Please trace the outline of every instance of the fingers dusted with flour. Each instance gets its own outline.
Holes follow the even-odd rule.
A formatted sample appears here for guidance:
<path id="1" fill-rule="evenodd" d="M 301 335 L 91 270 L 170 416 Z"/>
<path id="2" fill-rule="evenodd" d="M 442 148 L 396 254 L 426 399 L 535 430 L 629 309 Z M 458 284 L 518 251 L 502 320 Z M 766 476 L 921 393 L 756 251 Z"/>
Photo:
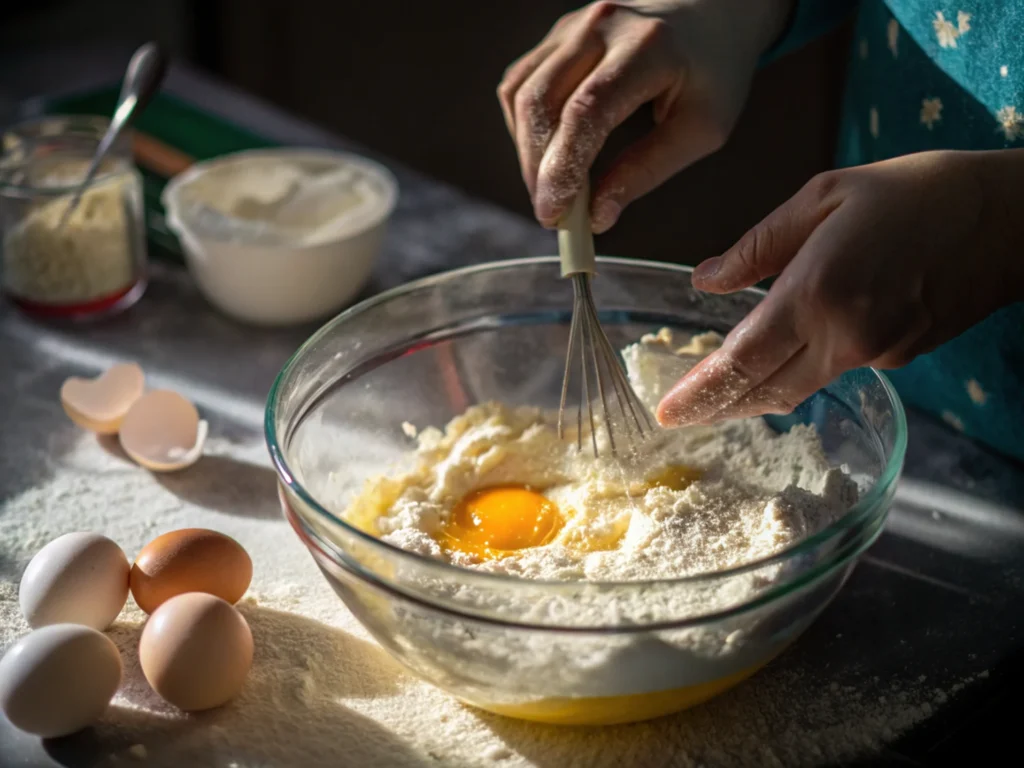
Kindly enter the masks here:
<path id="1" fill-rule="evenodd" d="M 612 225 L 624 207 L 681 169 L 719 148 L 729 135 L 741 109 L 759 55 L 781 27 L 790 0 L 635 0 L 618 2 L 598 1 L 562 18 L 539 45 L 508 68 L 498 91 L 505 119 L 518 151 L 523 177 L 533 202 L 535 215 L 545 225 L 554 225 L 576 194 L 611 132 L 644 104 L 654 105 L 655 129 L 626 150 L 594 188 L 591 211 L 593 227 L 600 232 Z"/>
<path id="2" fill-rule="evenodd" d="M 800 357 L 806 345 L 797 329 L 791 306 L 787 301 L 767 299 L 755 308 L 750 315 L 728 335 L 723 345 L 691 370 L 661 401 L 657 414 L 658 422 L 668 426 L 715 421 L 723 411 L 727 412 L 749 399 L 750 393 L 762 393 L 773 378 L 784 372 L 791 361 Z M 779 402 L 778 409 L 783 410 L 786 404 Z"/>
<path id="3" fill-rule="evenodd" d="M 1020 294 L 1006 286 L 1019 282 L 1019 259 L 1009 258 L 996 246 L 1003 230 L 986 222 L 987 168 L 1014 161 L 1013 153 L 927 152 L 820 175 L 760 224 L 724 255 L 699 266 L 692 279 L 696 288 L 722 294 L 746 288 L 765 278 L 778 274 L 766 298 L 730 333 L 722 347 L 699 364 L 670 391 L 659 405 L 658 419 L 668 426 L 774 413 L 787 413 L 842 373 L 857 367 L 897 368 L 953 338 Z M 969 275 L 972 290 L 963 289 Z"/>
<path id="4" fill-rule="evenodd" d="M 563 106 L 558 126 L 547 147 L 539 171 L 534 202 L 535 214 L 540 222 L 549 225 L 555 223 L 575 196 L 590 168 L 612 131 L 643 105 L 667 90 L 680 87 L 681 75 L 666 63 L 657 61 L 661 52 L 652 48 L 652 38 L 660 34 L 661 22 L 644 20 L 649 27 L 636 37 L 613 38 L 607 53 L 600 63 L 576 89 Z"/>

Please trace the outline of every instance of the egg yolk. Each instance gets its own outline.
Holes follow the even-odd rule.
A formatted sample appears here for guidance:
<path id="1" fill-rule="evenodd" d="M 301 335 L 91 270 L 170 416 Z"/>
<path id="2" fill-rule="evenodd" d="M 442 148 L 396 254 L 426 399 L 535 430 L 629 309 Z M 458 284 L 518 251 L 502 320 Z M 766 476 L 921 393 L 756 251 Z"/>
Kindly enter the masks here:
<path id="1" fill-rule="evenodd" d="M 670 465 L 646 479 L 650 487 L 663 487 L 675 491 L 682 491 L 701 478 L 701 472 L 694 468 L 683 465 Z"/>
<path id="2" fill-rule="evenodd" d="M 467 495 L 455 507 L 450 519 L 442 531 L 441 542 L 446 548 L 490 559 L 500 557 L 509 552 L 544 545 L 550 541 L 559 528 L 561 520 L 555 504 L 527 486 L 515 485 L 503 485 L 477 490 Z"/>

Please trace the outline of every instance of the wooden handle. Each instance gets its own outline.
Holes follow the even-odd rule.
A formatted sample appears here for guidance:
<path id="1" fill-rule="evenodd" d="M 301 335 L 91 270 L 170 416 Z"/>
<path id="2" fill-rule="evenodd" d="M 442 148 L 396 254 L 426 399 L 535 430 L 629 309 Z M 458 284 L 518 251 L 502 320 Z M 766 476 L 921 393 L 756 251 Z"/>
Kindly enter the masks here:
<path id="1" fill-rule="evenodd" d="M 136 133 L 134 137 L 133 154 L 138 165 L 166 178 L 170 178 L 185 170 L 193 164 L 193 159 L 184 153 L 146 134 Z"/>

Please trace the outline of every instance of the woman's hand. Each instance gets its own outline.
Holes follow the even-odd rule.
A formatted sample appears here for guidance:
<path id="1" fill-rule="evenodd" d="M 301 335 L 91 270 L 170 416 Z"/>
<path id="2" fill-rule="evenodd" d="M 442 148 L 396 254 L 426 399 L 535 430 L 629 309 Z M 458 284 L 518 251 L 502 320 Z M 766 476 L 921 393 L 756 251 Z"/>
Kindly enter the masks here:
<path id="1" fill-rule="evenodd" d="M 594 187 L 591 210 L 594 231 L 604 231 L 614 223 L 625 206 L 688 165 L 718 149 L 728 137 L 741 110 L 759 56 L 780 33 L 793 0 L 638 0 L 621 2 L 597 2 L 561 18 L 538 46 L 508 68 L 498 90 L 508 128 L 516 143 L 522 171 L 539 222 L 552 227 L 576 193 L 611 131 L 642 105 L 653 101 L 655 129 L 624 152 Z"/>
<path id="2" fill-rule="evenodd" d="M 861 366 L 896 368 L 952 339 L 1000 307 L 1024 297 L 1024 207 L 1019 189 L 1024 177 L 1024 150 L 989 152 L 928 152 L 820 175 L 748 233 L 729 252 L 700 264 L 693 274 L 694 286 L 711 293 L 729 293 L 778 275 L 766 298 L 730 333 L 722 347 L 695 367 L 661 402 L 657 416 L 664 425 L 676 425 L 791 411 L 795 406 L 843 372 Z"/>

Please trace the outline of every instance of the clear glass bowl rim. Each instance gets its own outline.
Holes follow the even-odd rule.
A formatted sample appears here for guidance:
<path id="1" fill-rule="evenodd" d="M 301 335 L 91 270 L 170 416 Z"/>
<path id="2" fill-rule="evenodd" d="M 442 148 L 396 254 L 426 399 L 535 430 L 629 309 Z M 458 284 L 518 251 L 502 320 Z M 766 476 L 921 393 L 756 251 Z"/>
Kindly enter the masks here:
<path id="1" fill-rule="evenodd" d="M 304 342 L 285 364 L 270 389 L 265 410 L 264 429 L 269 452 L 280 481 L 310 509 L 332 525 L 336 525 L 368 547 L 429 570 L 439 570 L 455 577 L 468 569 L 409 552 L 358 529 L 326 509 L 296 480 L 278 440 L 276 424 L 281 393 L 293 370 L 308 350 L 353 317 L 403 295 L 465 275 L 558 263 L 558 256 L 538 256 L 518 259 L 501 260 L 450 270 L 409 282 L 382 292 L 350 307 L 325 324 Z M 783 563 L 814 551 L 816 547 L 885 511 L 881 506 L 891 487 L 899 480 L 907 448 L 908 430 L 904 408 L 892 385 L 879 370 L 868 368 L 883 388 L 891 405 L 896 437 L 891 454 L 877 481 L 842 518 L 817 533 L 769 556 L 728 569 L 673 578 L 642 581 L 587 581 L 590 588 L 657 588 L 722 580 Z M 690 278 L 692 267 L 661 262 L 617 257 L 598 256 L 598 264 L 659 270 Z M 512 588 L 525 582 L 521 577 L 471 570 L 474 579 Z M 528 580 L 532 588 L 550 587 L 558 592 L 566 588 L 565 581 Z M 758 288 L 747 288 L 744 292 L 763 297 L 767 292 Z"/>

